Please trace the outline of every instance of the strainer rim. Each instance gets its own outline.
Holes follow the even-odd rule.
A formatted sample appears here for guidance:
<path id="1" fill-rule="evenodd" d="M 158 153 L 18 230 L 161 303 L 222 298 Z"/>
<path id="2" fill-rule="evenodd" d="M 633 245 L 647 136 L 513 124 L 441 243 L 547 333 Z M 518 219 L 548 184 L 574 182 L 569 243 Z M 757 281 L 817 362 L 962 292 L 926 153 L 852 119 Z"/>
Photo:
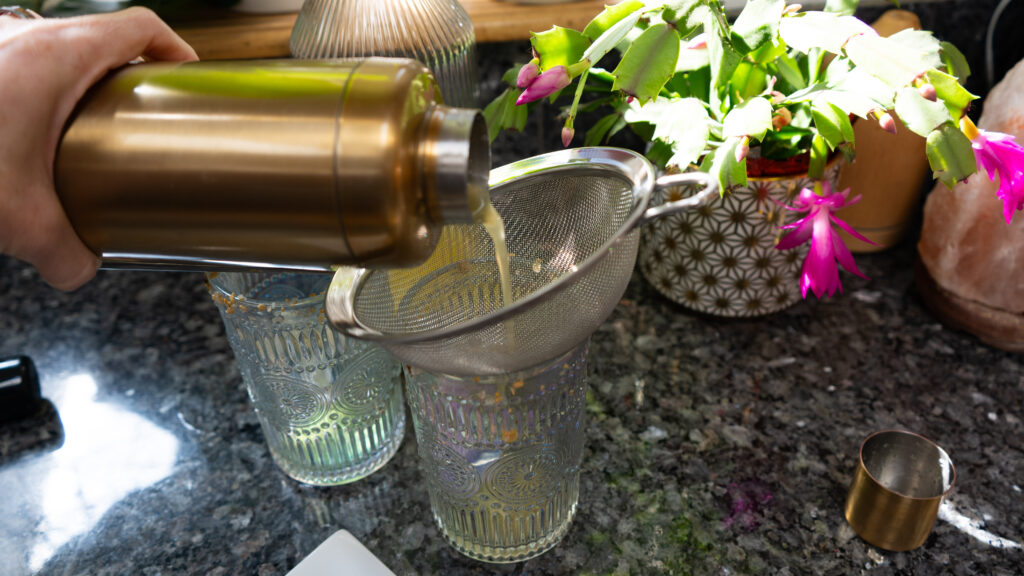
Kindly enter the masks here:
<path id="1" fill-rule="evenodd" d="M 546 153 L 521 160 L 493 169 L 490 174 L 489 187 L 504 186 L 538 174 L 588 166 L 601 170 L 613 171 L 631 184 L 633 206 L 629 215 L 609 238 L 571 271 L 510 305 L 455 325 L 415 333 L 387 334 L 366 326 L 355 313 L 355 302 L 365 283 L 372 274 L 387 271 L 361 270 L 353 275 L 351 289 L 351 316 L 355 325 L 339 328 L 342 332 L 355 337 L 388 345 L 410 344 L 459 336 L 484 326 L 505 320 L 519 313 L 525 308 L 551 298 L 569 286 L 572 280 L 586 273 L 607 256 L 610 249 L 621 242 L 641 223 L 655 188 L 656 172 L 653 164 L 642 155 L 632 150 L 613 147 L 582 147 Z M 334 325 L 331 306 L 328 304 L 328 316 Z M 336 291 L 333 281 L 327 293 Z"/>

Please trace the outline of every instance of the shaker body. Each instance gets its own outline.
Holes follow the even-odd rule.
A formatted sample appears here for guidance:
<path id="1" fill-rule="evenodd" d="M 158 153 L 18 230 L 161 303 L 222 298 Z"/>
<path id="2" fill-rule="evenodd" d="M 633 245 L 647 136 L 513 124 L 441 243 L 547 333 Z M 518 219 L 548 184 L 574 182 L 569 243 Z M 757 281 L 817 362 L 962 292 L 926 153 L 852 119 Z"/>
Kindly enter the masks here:
<path id="1" fill-rule="evenodd" d="M 103 258 L 104 267 L 215 270 L 268 267 L 327 271 L 341 264 L 377 267 L 413 265 L 432 252 L 442 222 L 427 196 L 432 167 L 422 156 L 430 118 L 442 107 L 436 83 L 421 63 L 396 59 L 327 62 L 275 61 L 164 63 L 126 66 L 101 82 L 86 96 L 64 133 L 55 162 L 55 186 L 70 221 L 87 246 Z"/>

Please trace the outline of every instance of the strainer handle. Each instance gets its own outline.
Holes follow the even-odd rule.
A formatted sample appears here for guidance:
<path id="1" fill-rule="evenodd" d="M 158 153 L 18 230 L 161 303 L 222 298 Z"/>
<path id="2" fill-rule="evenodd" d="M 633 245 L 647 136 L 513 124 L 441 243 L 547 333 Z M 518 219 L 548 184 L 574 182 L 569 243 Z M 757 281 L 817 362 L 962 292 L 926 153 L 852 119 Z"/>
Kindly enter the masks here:
<path id="1" fill-rule="evenodd" d="M 647 209 L 640 218 L 638 225 L 646 224 L 663 216 L 699 207 L 707 203 L 718 195 L 719 185 L 716 179 L 707 173 L 699 172 L 688 172 L 677 174 L 665 175 L 657 179 L 655 183 L 655 191 L 662 191 L 668 188 L 685 184 L 704 184 L 705 188 L 695 195 Z"/>
<path id="2" fill-rule="evenodd" d="M 345 267 L 341 267 L 335 273 L 327 293 L 325 304 L 328 320 L 333 327 L 344 335 L 365 339 L 379 339 L 382 335 L 378 332 L 367 329 L 359 324 L 356 320 L 354 298 L 362 281 L 369 272 L 364 269 Z"/>

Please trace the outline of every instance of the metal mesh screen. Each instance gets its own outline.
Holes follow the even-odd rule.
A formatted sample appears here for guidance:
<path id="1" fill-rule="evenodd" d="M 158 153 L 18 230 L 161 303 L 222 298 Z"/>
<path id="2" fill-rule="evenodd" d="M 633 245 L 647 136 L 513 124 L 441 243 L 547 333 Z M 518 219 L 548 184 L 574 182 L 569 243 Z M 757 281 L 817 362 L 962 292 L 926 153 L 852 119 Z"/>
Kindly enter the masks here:
<path id="1" fill-rule="evenodd" d="M 637 204 L 630 180 L 592 166 L 542 170 L 490 190 L 493 204 L 505 222 L 514 298 L 517 302 L 548 286 L 549 291 L 510 317 L 455 336 L 405 343 L 381 342 L 404 362 L 432 371 L 453 374 L 487 374 L 525 369 L 563 354 L 592 333 L 617 304 L 632 274 L 638 239 L 635 231 L 622 236 L 588 271 L 575 273 L 578 265 L 596 254 L 619 233 Z M 433 330 L 451 328 L 496 311 L 503 307 L 493 243 L 481 226 L 447 226 L 437 249 L 428 261 L 415 269 L 372 272 L 356 296 L 354 309 L 360 324 L 391 336 L 406 336 Z"/>

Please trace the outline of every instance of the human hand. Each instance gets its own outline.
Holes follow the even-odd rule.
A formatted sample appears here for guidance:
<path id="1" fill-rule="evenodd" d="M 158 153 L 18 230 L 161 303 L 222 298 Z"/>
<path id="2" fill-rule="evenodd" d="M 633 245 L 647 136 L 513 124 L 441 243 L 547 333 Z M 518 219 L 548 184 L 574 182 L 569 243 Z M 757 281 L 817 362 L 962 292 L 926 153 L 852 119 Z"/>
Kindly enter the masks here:
<path id="1" fill-rule="evenodd" d="M 93 279 L 100 260 L 83 243 L 70 224 L 54 188 L 54 161 L 62 131 L 75 106 L 87 90 L 108 72 L 141 56 L 150 60 L 189 61 L 198 59 L 195 52 L 149 9 L 134 7 L 120 12 L 63 19 L 24 20 L 11 17 L 0 17 L 0 252 L 25 261 L 36 267 L 45 281 L 60 290 L 73 290 Z"/>

